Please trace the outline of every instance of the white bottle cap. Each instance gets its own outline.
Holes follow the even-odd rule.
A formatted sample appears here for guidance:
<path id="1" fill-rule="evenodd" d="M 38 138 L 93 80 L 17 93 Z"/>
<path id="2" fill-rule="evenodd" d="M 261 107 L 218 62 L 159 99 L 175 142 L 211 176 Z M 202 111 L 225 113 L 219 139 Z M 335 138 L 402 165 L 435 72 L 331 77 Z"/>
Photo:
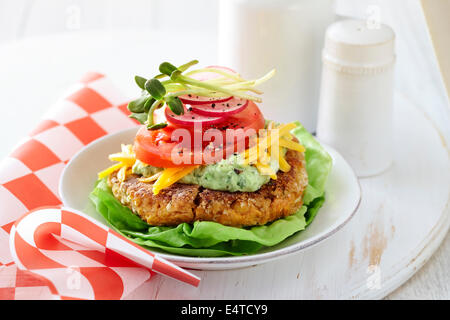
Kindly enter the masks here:
<path id="1" fill-rule="evenodd" d="M 363 20 L 345 20 L 336 22 L 328 27 L 325 38 L 325 44 L 323 52 L 323 63 L 317 132 L 318 138 L 336 148 L 351 164 L 358 176 L 363 177 L 379 174 L 388 168 L 392 162 L 393 98 L 394 87 L 395 35 L 392 29 L 386 25 L 370 26 Z"/>
<path id="2" fill-rule="evenodd" d="M 385 67 L 393 63 L 395 59 L 395 50 L 394 46 L 395 42 L 395 35 L 392 29 L 388 26 L 382 24 L 376 25 L 370 25 L 364 20 L 343 20 L 333 23 L 327 30 L 325 38 L 325 44 L 323 52 L 323 58 L 325 63 L 331 63 L 338 67 L 346 69 L 350 69 L 355 68 L 354 72 L 363 72 L 369 69 L 376 69 Z"/>

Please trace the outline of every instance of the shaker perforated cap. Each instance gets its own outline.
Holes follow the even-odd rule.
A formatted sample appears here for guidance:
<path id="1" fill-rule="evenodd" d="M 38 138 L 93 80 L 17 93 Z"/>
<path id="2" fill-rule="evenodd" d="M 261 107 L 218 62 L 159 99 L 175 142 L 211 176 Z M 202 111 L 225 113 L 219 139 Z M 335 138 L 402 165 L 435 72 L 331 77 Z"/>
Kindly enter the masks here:
<path id="1" fill-rule="evenodd" d="M 332 63 L 338 66 L 346 67 L 365 68 L 379 68 L 393 63 L 395 59 L 395 33 L 389 26 L 382 24 L 372 26 L 368 26 L 367 20 L 360 20 L 350 19 L 335 22 L 327 28 L 323 53 L 324 62 Z"/>

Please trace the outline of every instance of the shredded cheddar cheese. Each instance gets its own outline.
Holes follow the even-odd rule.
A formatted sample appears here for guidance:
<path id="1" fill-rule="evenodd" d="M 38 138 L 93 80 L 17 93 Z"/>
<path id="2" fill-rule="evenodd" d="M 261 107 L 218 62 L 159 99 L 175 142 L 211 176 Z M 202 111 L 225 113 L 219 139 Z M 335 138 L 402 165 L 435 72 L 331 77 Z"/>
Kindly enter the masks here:
<path id="1" fill-rule="evenodd" d="M 190 173 L 198 167 L 198 165 L 193 165 L 195 166 L 191 166 L 176 168 L 170 168 L 164 169 L 161 174 L 153 185 L 153 194 L 158 194 L 161 190 L 170 186 L 185 176 Z"/>
<path id="2" fill-rule="evenodd" d="M 119 170 L 117 176 L 120 181 L 125 181 L 126 177 L 130 172 L 132 167 L 136 161 L 135 155 L 131 145 L 125 145 L 121 144 L 121 152 L 110 155 L 109 158 L 112 161 L 117 161 L 120 162 L 104 170 L 98 174 L 98 179 L 102 179 Z"/>
<path id="3" fill-rule="evenodd" d="M 284 138 L 281 138 L 279 141 L 280 146 L 300 152 L 304 152 L 305 150 L 305 148 L 301 145 L 291 140 L 288 140 Z"/>
<path id="4" fill-rule="evenodd" d="M 284 172 L 288 172 L 291 168 L 290 164 L 285 160 L 284 156 L 281 155 L 281 147 L 279 151 L 280 155 L 278 157 L 279 164 L 280 170 Z"/>
<path id="5" fill-rule="evenodd" d="M 268 175 L 274 180 L 278 179 L 277 178 L 276 172 L 274 172 L 270 166 L 270 165 L 260 162 L 257 162 L 255 165 L 260 173 L 265 174 L 263 175 Z"/>
<path id="6" fill-rule="evenodd" d="M 304 146 L 292 140 L 293 138 L 290 131 L 296 127 L 296 123 L 291 123 L 275 126 L 274 122 L 270 122 L 267 127 L 267 131 L 258 137 L 255 145 L 244 151 L 243 155 L 244 159 L 244 164 L 254 164 L 260 173 L 268 175 L 273 179 L 276 179 L 276 173 L 274 173 L 269 164 L 271 159 L 275 159 L 278 161 L 281 171 L 285 172 L 289 171 L 291 167 L 287 161 L 286 161 L 282 152 L 282 148 L 285 148 L 301 152 L 305 152 Z"/>
<path id="7" fill-rule="evenodd" d="M 165 171 L 161 171 L 149 177 L 145 178 L 142 178 L 138 180 L 145 183 L 147 183 L 152 182 L 157 180 L 162 174 Z"/>
<path id="8" fill-rule="evenodd" d="M 124 164 L 122 163 L 118 163 L 102 171 L 98 174 L 98 178 L 101 179 L 102 179 L 108 176 L 112 173 L 120 169 Z"/>

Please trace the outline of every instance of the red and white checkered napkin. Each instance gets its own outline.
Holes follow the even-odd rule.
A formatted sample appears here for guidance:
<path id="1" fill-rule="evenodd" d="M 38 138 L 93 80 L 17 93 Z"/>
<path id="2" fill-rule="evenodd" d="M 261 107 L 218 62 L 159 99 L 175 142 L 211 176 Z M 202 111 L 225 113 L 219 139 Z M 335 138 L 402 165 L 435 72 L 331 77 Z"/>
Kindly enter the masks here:
<path id="1" fill-rule="evenodd" d="M 120 236 L 81 213 L 66 209 L 60 209 L 61 203 L 58 193 L 58 184 L 63 168 L 74 154 L 87 144 L 107 134 L 134 126 L 138 123 L 128 117 L 127 101 L 107 78 L 97 73 L 88 73 L 45 115 L 43 120 L 0 164 L 0 299 L 94 298 L 98 299 L 121 298 L 148 279 L 152 273 L 149 269 L 175 277 L 182 274 L 180 280 L 196 285 L 199 279 L 177 267 L 151 256 L 148 252 L 126 241 Z M 123 250 L 125 246 L 134 252 L 133 257 Z M 74 220 L 86 222 L 74 225 Z M 12 238 L 11 252 L 9 242 L 11 232 Z M 136 261 L 136 254 L 141 255 Z"/>
<path id="2" fill-rule="evenodd" d="M 199 282 L 199 278 L 133 243 L 121 235 L 86 215 L 71 209 L 52 207 L 49 207 L 32 211 L 16 221 L 10 232 L 10 247 L 13 258 L 19 268 L 28 270 L 50 280 L 50 289 L 57 297 L 64 298 L 103 299 L 116 299 L 124 297 L 142 283 L 151 277 L 151 270 L 190 284 L 197 286 Z"/>

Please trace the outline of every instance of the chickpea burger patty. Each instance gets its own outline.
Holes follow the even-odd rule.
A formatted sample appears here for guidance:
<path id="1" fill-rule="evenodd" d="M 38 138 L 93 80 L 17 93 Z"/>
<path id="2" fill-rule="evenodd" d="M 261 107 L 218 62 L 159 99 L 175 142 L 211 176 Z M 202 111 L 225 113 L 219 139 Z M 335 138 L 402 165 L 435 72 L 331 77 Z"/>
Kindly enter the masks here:
<path id="1" fill-rule="evenodd" d="M 224 225 L 236 227 L 262 225 L 295 213 L 302 205 L 302 197 L 308 183 L 308 179 L 305 165 L 304 154 L 293 150 L 288 150 L 285 157 L 291 168 L 288 172 L 278 171 L 276 180 L 271 180 L 255 192 L 230 192 L 207 189 L 195 184 L 188 184 L 176 183 L 154 195 L 152 190 L 153 184 L 139 181 L 140 176 L 134 174 L 130 175 L 122 182 L 117 178 L 117 172 L 110 175 L 107 181 L 114 195 L 121 203 L 129 208 L 143 220 L 153 226 L 174 226 L 184 222 L 189 223 L 196 221 L 213 221 Z"/>

